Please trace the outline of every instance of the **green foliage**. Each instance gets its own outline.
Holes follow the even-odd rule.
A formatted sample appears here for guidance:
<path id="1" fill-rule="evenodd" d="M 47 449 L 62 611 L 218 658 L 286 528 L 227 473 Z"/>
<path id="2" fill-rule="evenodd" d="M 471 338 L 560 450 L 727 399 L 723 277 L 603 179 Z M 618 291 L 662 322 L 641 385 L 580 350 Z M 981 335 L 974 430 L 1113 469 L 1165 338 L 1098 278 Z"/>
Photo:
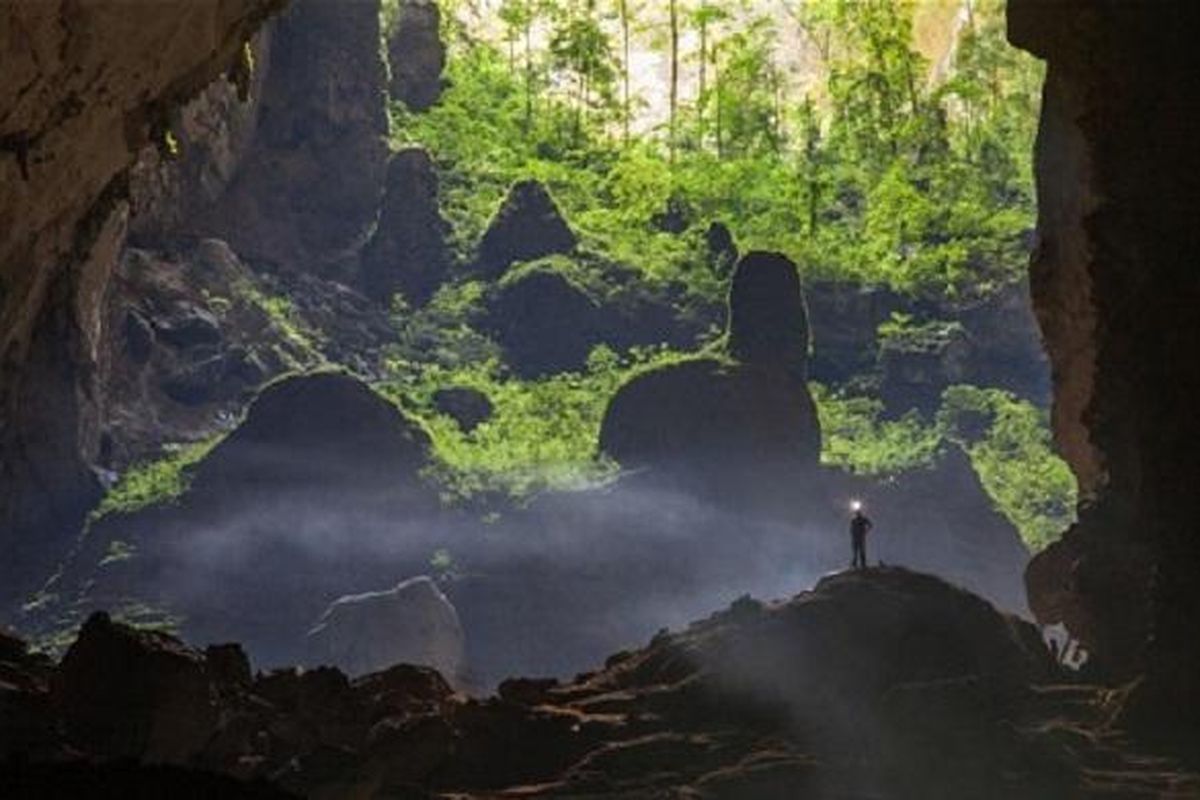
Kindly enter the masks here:
<path id="1" fill-rule="evenodd" d="M 685 11 L 686 22 L 703 37 L 702 51 L 684 59 L 684 68 L 698 71 L 705 88 L 690 116 L 684 114 L 669 148 L 660 129 L 618 136 L 626 109 L 613 108 L 621 66 L 600 11 L 592 0 L 568 5 L 509 0 L 498 9 L 509 53 L 477 39 L 453 40 L 449 65 L 450 88 L 436 108 L 419 116 L 394 108 L 395 143 L 420 143 L 430 149 L 441 170 L 444 203 L 460 262 L 469 261 L 479 237 L 510 183 L 529 176 L 546 182 L 586 245 L 655 279 L 679 279 L 713 298 L 723 289 L 697 262 L 693 240 L 656 230 L 650 221 L 673 197 L 690 210 L 690 228 L 699 232 L 714 218 L 728 223 L 742 247 L 781 250 L 802 265 L 809 275 L 879 284 L 918 293 L 985 294 L 1021 275 L 1027 259 L 1025 233 L 1034 221 L 1030 161 L 1041 72 L 1038 63 L 1004 41 L 1003 5 L 997 0 L 978 2 L 949 73 L 931 83 L 928 66 L 912 45 L 912 3 L 889 0 L 810 0 L 797 14 L 822 56 L 825 82 L 805 97 L 794 97 L 777 58 L 778 20 L 769 15 L 747 18 L 704 4 Z M 532 25 L 543 25 L 545 42 L 534 46 L 527 35 Z"/>
<path id="2" fill-rule="evenodd" d="M 810 387 L 816 400 L 822 431 L 822 462 L 860 475 L 891 476 L 932 463 L 936 458 L 942 445 L 942 438 L 936 428 L 925 424 L 919 415 L 912 412 L 895 421 L 881 420 L 882 402 L 871 398 L 848 396 L 833 392 L 820 384 L 812 383 Z"/>
<path id="3" fill-rule="evenodd" d="M 98 519 L 112 513 L 129 513 L 151 505 L 156 505 L 175 501 L 186 491 L 190 484 L 192 467 L 206 456 L 220 442 L 222 435 L 204 441 L 167 447 L 165 455 L 160 459 L 133 466 L 108 490 L 97 509 L 92 514 L 93 519 Z"/>
<path id="4" fill-rule="evenodd" d="M 1030 163 L 1041 74 L 1038 63 L 1005 43 L 1003 0 L 976 0 L 949 67 L 935 75 L 913 43 L 913 3 L 903 0 L 806 0 L 793 15 L 821 62 L 817 83 L 799 97 L 778 59 L 779 17 L 752 12 L 750 4 L 675 3 L 697 52 L 679 54 L 663 21 L 654 46 L 681 70 L 694 70 L 699 92 L 693 107 L 671 104 L 670 125 L 630 124 L 645 105 L 625 94 L 628 65 L 617 51 L 652 13 L 643 4 L 506 0 L 490 10 L 504 35 L 496 47 L 462 29 L 450 38 L 449 87 L 439 104 L 423 115 L 393 107 L 393 145 L 424 145 L 437 163 L 457 263 L 465 266 L 511 183 L 530 177 L 545 183 L 582 240 L 578 253 L 516 268 L 558 269 L 596 298 L 611 300 L 613 264 L 634 268 L 645 286 L 677 280 L 707 302 L 723 301 L 726 280 L 703 267 L 702 233 L 713 219 L 728 224 L 742 249 L 780 250 L 800 264 L 807 276 L 881 285 L 916 294 L 985 295 L 1023 274 L 1034 210 Z M 428 423 L 439 457 L 438 476 L 455 498 L 523 497 L 539 489 L 602 480 L 613 467 L 595 459 L 596 435 L 607 399 L 636 370 L 684 355 L 660 351 L 623 356 L 599 350 L 585 372 L 520 382 L 505 372 L 497 345 L 474 329 L 489 287 L 461 277 L 442 289 L 426 308 L 395 315 L 400 339 L 389 360 L 388 394 Z M 930 463 L 951 443 L 966 447 L 989 495 L 1034 548 L 1064 528 L 1075 499 L 1068 471 L 1051 451 L 1045 421 L 1034 407 L 992 390 L 952 390 L 935 424 L 914 414 L 884 420 L 880 402 L 815 387 L 825 436 L 823 460 L 859 474 L 893 475 Z M 432 391 L 453 384 L 486 392 L 496 416 L 469 434 L 432 408 Z M 934 346 L 959 333 L 958 323 L 894 318 L 880 326 L 881 341 L 908 348 Z M 684 234 L 664 233 L 654 222 L 670 204 L 684 213 Z"/>
<path id="5" fill-rule="evenodd" d="M 434 364 L 398 366 L 392 377 L 377 388 L 424 422 L 434 441 L 436 460 L 432 475 L 444 487 L 447 499 L 454 502 L 475 501 L 485 505 L 490 498 L 522 499 L 544 489 L 569 489 L 601 482 L 613 474 L 615 465 L 597 455 L 596 443 L 604 412 L 611 394 L 637 371 L 680 358 L 679 354 L 663 350 L 639 352 L 624 360 L 605 346 L 594 348 L 585 371 L 555 375 L 527 382 L 506 375 L 496 360 L 450 368 Z M 435 390 L 450 386 L 470 387 L 486 394 L 494 407 L 493 417 L 467 434 L 461 430 L 455 420 L 436 411 L 432 401 Z"/>
<path id="6" fill-rule="evenodd" d="M 983 486 L 997 510 L 1016 526 L 1026 544 L 1036 552 L 1056 540 L 1073 520 L 1078 489 L 1066 463 L 1054 453 L 1044 412 L 1003 390 L 959 385 L 947 389 L 935 421 L 928 424 L 913 412 L 896 420 L 881 420 L 882 405 L 873 399 L 836 394 L 818 384 L 812 384 L 823 429 L 823 462 L 859 474 L 887 477 L 932 463 L 948 443 L 965 449 Z"/>
<path id="7" fill-rule="evenodd" d="M 1001 390 L 955 385 L 946 390 L 937 423 L 945 434 L 966 449 L 985 488 L 997 506 L 1019 529 L 1027 544 L 1036 552 L 1053 542 L 1074 521 L 1077 492 L 1075 480 L 1066 463 L 1053 452 L 1045 412 Z"/>
<path id="8" fill-rule="evenodd" d="M 911 315 L 898 312 L 893 312 L 889 319 L 879 324 L 877 332 L 881 346 L 909 352 L 935 352 L 950 341 L 964 333 L 963 325 L 957 321 L 931 320 L 920 323 L 915 322 Z"/>

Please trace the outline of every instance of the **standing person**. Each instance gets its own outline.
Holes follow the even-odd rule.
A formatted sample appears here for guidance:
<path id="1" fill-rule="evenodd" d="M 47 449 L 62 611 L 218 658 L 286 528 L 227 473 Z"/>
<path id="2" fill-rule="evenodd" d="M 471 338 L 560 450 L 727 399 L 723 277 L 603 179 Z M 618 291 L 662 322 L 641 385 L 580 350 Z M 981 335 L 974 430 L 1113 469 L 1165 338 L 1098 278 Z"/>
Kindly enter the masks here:
<path id="1" fill-rule="evenodd" d="M 873 528 L 873 522 L 862 512 L 862 504 L 858 501 L 854 501 L 851 505 L 853 512 L 850 522 L 850 530 L 852 546 L 852 569 L 867 568 L 866 545 L 867 533 Z"/>

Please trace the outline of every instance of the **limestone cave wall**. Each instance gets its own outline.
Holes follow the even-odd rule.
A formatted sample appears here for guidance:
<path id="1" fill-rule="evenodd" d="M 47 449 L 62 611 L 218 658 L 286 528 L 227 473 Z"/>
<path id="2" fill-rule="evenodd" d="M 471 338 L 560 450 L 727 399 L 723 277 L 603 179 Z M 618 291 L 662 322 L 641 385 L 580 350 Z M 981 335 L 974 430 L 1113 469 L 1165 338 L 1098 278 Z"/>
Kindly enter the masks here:
<path id="1" fill-rule="evenodd" d="M 265 19 L 283 6 L 285 0 L 190 0 L 186 2 L 59 2 L 16 0 L 0 7 L 0 37 L 4 51 L 0 82 L 0 551 L 0 607 L 30 587 L 22 580 L 44 572 L 46 558 L 56 550 L 42 540 L 48 530 L 70 537 L 98 490 L 88 465 L 98 443 L 96 415 L 102 296 L 128 224 L 128 172 L 139 151 L 151 141 L 165 145 L 168 113 L 245 58 L 243 47 Z"/>
<path id="2" fill-rule="evenodd" d="M 1193 632 L 1200 613 L 1200 545 L 1196 520 L 1200 513 L 1200 416 L 1195 412 L 1200 383 L 1200 272 L 1200 147 L 1200 86 L 1195 45 L 1200 38 L 1200 11 L 1194 3 L 1009 0 L 1009 40 L 1049 62 L 1036 160 L 1039 199 L 1039 242 L 1031 268 L 1033 297 L 1053 365 L 1055 433 L 1089 499 L 1077 528 L 1031 567 L 1031 589 L 1073 597 L 1075 612 L 1102 629 L 1096 645 L 1121 674 L 1151 670 L 1148 684 L 1174 692 L 1173 706 L 1196 715 L 1200 669 L 1200 641 Z"/>

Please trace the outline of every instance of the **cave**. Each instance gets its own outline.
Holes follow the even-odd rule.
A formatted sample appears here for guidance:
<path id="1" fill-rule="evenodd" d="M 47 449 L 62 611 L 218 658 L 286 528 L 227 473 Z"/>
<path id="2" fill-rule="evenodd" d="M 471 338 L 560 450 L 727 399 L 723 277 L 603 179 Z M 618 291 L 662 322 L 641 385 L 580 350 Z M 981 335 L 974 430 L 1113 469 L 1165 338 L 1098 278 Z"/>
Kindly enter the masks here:
<path id="1" fill-rule="evenodd" d="M 457 83 L 447 79 L 446 9 L 431 0 L 208 0 L 185 4 L 8 2 L 0 10 L 0 569 L 0 795 L 77 797 L 88 780 L 120 792 L 346 797 L 941 797 L 1200 797 L 1199 542 L 1193 533 L 1200 459 L 1190 400 L 1200 386 L 1193 263 L 1200 254 L 1200 95 L 1191 45 L 1200 33 L 1200 12 L 1187 3 L 1007 0 L 1007 42 L 1046 63 L 1033 157 L 1037 220 L 1019 302 L 997 305 L 998 329 L 1033 310 L 1048 360 L 1052 435 L 1079 488 L 1076 520 L 1032 557 L 1010 521 L 972 499 L 985 496 L 966 447 L 951 447 L 929 468 L 883 478 L 831 471 L 822 459 L 824 417 L 807 381 L 841 381 L 849 363 L 808 348 L 826 309 L 866 304 L 871 320 L 899 319 L 895 297 L 804 285 L 792 258 L 738 245 L 728 226 L 674 192 L 644 222 L 645 236 L 686 238 L 695 281 L 721 290 L 698 301 L 677 281 L 642 287 L 637 270 L 605 260 L 553 176 L 495 187 L 495 212 L 477 250 L 458 257 L 463 215 L 441 160 L 392 136 L 398 119 L 416 125 Z M 631 473 L 578 490 L 563 484 L 516 502 L 465 468 L 456 483 L 430 484 L 443 441 L 480 442 L 503 421 L 503 399 L 486 373 L 432 369 L 432 394 L 402 370 L 414 349 L 445 349 L 449 329 L 461 351 L 568 394 L 571 376 L 600 375 L 631 353 L 704 344 L 689 357 L 639 363 L 613 391 L 591 447 Z M 811 531 L 841 525 L 847 500 L 861 497 L 899 531 L 930 531 L 924 544 L 880 544 L 886 563 L 860 573 L 830 570 L 842 554 Z M 513 119 L 530 124 L 528 27 L 496 52 L 513 77 Z M 1088 653 L 1082 670 L 1066 670 L 1038 627 L 1057 625 Z M 687 145 L 677 143 L 672 72 L 669 164 L 723 136 L 700 123 Z M 121 475 L 165 452 L 171 468 L 138 472 L 170 495 L 148 501 Z M 961 327 L 939 330 L 939 368 L 968 384 L 955 358 Z M 916 409 L 932 421 L 945 394 L 902 391 Z M 1003 379 L 1033 399 L 1046 389 L 1022 367 Z M 797 572 L 791 532 L 799 525 L 813 561 Z M 572 136 L 591 109 L 582 98 L 560 128 Z M 689 530 L 707 531 L 703 554 L 679 545 Z M 887 398 L 890 356 L 880 352 L 877 390 Z M 452 513 L 444 509 L 452 492 L 470 494 Z M 862 197 L 828 201 L 849 214 Z"/>

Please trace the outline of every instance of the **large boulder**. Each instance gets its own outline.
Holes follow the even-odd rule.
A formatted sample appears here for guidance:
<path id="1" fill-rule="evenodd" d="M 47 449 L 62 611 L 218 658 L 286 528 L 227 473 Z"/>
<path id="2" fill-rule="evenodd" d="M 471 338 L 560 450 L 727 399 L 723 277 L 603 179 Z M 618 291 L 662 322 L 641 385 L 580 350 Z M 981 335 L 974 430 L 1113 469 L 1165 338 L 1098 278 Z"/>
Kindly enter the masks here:
<path id="1" fill-rule="evenodd" d="M 168 636 L 113 623 L 106 614 L 96 613 L 83 625 L 78 637 L 64 657 L 55 681 L 54 700 L 62 715 L 70 741 L 82 749 L 106 758 L 129 758 L 154 762 L 185 762 L 202 748 L 218 724 L 216 699 L 206 673 L 203 656 Z"/>
<path id="2" fill-rule="evenodd" d="M 550 268 L 533 267 L 507 276 L 491 295 L 481 327 L 503 347 L 509 367 L 523 378 L 583 369 L 592 348 L 601 341 L 597 328 L 599 306 L 585 290 L 560 271 Z"/>
<path id="3" fill-rule="evenodd" d="M 393 294 L 399 291 L 410 304 L 418 306 L 426 303 L 444 279 L 450 262 L 446 241 L 448 227 L 439 210 L 437 173 L 427 151 L 415 147 L 402 150 L 393 155 L 388 167 L 387 184 L 377 229 L 362 255 L 363 284 L 368 295 L 386 304 L 390 303 Z"/>
<path id="4" fill-rule="evenodd" d="M 786 374 L 757 370 L 714 358 L 698 358 L 644 372 L 629 381 L 615 394 L 606 411 L 600 433 L 600 448 L 628 469 L 675 465 L 704 473 L 725 473 L 757 462 L 764 471 L 783 462 L 816 467 L 821 444 L 814 403 L 803 385 Z"/>
<path id="5" fill-rule="evenodd" d="M 424 666 L 436 669 L 449 680 L 457 681 L 463 672 L 464 637 L 455 608 L 432 580 L 423 576 L 403 581 L 390 590 L 345 596 L 333 601 L 307 635 L 309 663 L 338 666 L 352 676 L 379 671 L 400 663 Z"/>
<path id="6" fill-rule="evenodd" d="M 805 383 L 808 338 L 807 320 L 796 266 L 781 255 L 754 251 L 740 261 L 730 289 L 729 358 L 697 358 L 642 372 L 620 388 L 609 403 L 601 426 L 599 449 L 630 469 L 649 468 L 680 477 L 707 498 L 756 497 L 781 489 L 817 467 L 821 440 L 816 408 Z"/>
<path id="7" fill-rule="evenodd" d="M 391 70 L 390 96 L 402 102 L 412 111 L 421 112 L 431 107 L 440 97 L 444 87 L 442 75 L 446 60 L 446 48 L 440 37 L 441 14 L 436 0 L 399 0 L 395 16 L 386 32 L 388 53 Z"/>
<path id="8" fill-rule="evenodd" d="M 486 393 L 475 388 L 463 386 L 449 386 L 435 391 L 431 398 L 434 407 L 437 411 L 454 419 L 462 431 L 470 433 L 477 427 L 491 418 L 494 412 L 494 406 Z"/>
<path id="9" fill-rule="evenodd" d="M 512 186 L 480 242 L 476 265 L 478 271 L 487 277 L 497 277 L 505 272 L 513 263 L 533 260 L 554 254 L 570 253 L 576 247 L 577 237 L 566 223 L 553 199 L 544 185 L 534 180 L 522 180 Z"/>
<path id="10" fill-rule="evenodd" d="M 356 378 L 332 372 L 280 379 L 261 390 L 242 422 L 198 463 L 169 478 L 171 467 L 152 472 L 152 490 L 161 494 L 140 500 L 146 507 L 108 513 L 93 521 L 83 542 L 55 577 L 47 605 L 32 612 L 26 624 L 55 626 L 96 608 L 153 616 L 159 623 L 182 623 L 182 632 L 201 641 L 242 639 L 265 664 L 301 658 L 304 631 L 329 603 L 367 582 L 389 582 L 396 571 L 418 572 L 436 547 L 440 529 L 427 523 L 440 510 L 438 495 L 423 482 L 420 472 L 428 464 L 430 441 L 423 428 Z"/>
<path id="11" fill-rule="evenodd" d="M 426 462 L 430 445 L 428 434 L 393 405 L 354 377 L 336 371 L 287 378 L 268 386 L 254 401 L 241 425 L 214 449 L 194 478 L 193 493 L 213 502 L 257 495 L 276 488 L 287 493 L 306 492 L 309 502 L 324 494 L 336 499 L 339 493 L 355 488 L 362 494 L 395 486 L 397 482 L 413 476 Z"/>

